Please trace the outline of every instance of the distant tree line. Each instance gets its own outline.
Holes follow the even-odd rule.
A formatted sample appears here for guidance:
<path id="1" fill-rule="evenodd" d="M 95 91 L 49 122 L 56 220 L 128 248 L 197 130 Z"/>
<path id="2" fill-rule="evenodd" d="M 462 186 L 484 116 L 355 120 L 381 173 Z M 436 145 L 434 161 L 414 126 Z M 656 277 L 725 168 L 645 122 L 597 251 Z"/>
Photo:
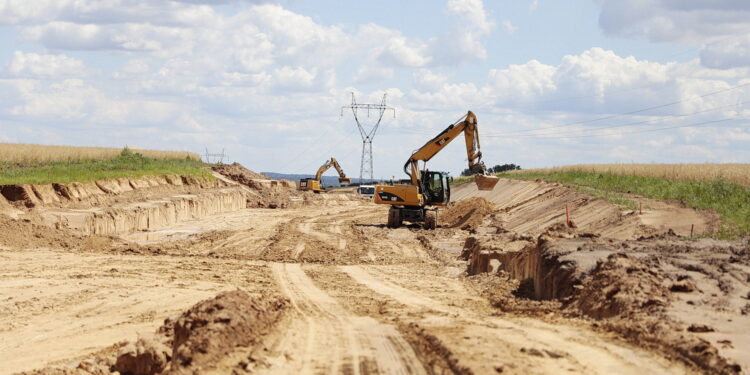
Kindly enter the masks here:
<path id="1" fill-rule="evenodd" d="M 521 170 L 521 166 L 514 164 L 504 164 L 500 165 L 495 165 L 494 167 L 488 168 L 488 172 L 493 173 L 499 173 L 509 171 L 517 170 Z M 464 169 L 461 173 L 461 176 L 470 176 L 472 175 L 471 171 L 467 168 L 468 169 Z"/>

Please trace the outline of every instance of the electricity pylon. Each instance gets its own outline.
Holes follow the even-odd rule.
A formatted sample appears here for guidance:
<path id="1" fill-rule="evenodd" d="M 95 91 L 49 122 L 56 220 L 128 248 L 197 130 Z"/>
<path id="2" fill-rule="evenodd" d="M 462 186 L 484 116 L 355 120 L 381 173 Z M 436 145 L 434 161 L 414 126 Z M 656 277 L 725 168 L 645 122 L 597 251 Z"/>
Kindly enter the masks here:
<path id="1" fill-rule="evenodd" d="M 386 94 L 384 94 L 380 104 L 360 104 L 356 102 L 354 93 L 351 94 L 351 104 L 347 106 L 343 106 L 341 110 L 342 117 L 344 109 L 351 109 L 363 142 L 362 147 L 362 151 L 360 173 L 360 180 L 366 177 L 373 181 L 374 178 L 372 147 L 372 143 L 381 122 L 384 113 L 388 110 L 392 110 L 395 118 L 395 109 L 386 105 Z M 374 124 L 371 129 L 367 130 L 361 123 L 358 114 L 358 110 L 366 110 L 368 118 L 371 110 L 377 111 L 377 120 Z"/>

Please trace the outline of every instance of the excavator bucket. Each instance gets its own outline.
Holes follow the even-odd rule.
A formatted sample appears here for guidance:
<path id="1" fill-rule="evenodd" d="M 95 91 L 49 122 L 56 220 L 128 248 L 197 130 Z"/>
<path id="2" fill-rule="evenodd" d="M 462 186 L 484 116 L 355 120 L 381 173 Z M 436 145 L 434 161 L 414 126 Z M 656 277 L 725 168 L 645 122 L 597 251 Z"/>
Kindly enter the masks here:
<path id="1" fill-rule="evenodd" d="M 478 190 L 493 190 L 495 186 L 499 181 L 498 177 L 479 174 L 475 174 L 475 182 L 477 186 Z"/>

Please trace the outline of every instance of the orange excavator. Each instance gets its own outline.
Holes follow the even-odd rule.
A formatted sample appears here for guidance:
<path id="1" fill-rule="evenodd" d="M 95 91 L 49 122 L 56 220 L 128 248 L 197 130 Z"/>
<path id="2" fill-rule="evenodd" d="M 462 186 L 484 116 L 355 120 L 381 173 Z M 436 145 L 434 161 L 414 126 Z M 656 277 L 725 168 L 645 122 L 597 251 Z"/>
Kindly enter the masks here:
<path id="1" fill-rule="evenodd" d="M 450 179 L 448 173 L 426 170 L 426 163 L 453 140 L 463 133 L 465 140 L 469 169 L 474 175 L 474 180 L 479 190 L 492 190 L 498 182 L 498 177 L 490 175 L 481 159 L 477 117 L 470 111 L 461 120 L 449 126 L 419 149 L 414 151 L 404 166 L 404 171 L 409 177 L 409 184 L 381 185 L 376 185 L 374 199 L 375 204 L 390 204 L 387 226 L 391 228 L 397 228 L 405 221 L 416 223 L 422 222 L 425 229 L 434 229 L 437 225 L 437 213 L 438 207 L 447 205 L 450 201 Z M 419 168 L 419 161 L 423 161 L 423 169 Z"/>
<path id="2" fill-rule="evenodd" d="M 312 191 L 316 193 L 319 193 L 325 190 L 321 185 L 321 179 L 323 174 L 332 167 L 336 169 L 339 175 L 339 183 L 343 185 L 348 185 L 351 183 L 351 179 L 346 176 L 336 159 L 332 157 L 332 158 L 324 163 L 317 171 L 314 178 L 303 178 L 298 181 L 298 189 L 304 191 Z"/>

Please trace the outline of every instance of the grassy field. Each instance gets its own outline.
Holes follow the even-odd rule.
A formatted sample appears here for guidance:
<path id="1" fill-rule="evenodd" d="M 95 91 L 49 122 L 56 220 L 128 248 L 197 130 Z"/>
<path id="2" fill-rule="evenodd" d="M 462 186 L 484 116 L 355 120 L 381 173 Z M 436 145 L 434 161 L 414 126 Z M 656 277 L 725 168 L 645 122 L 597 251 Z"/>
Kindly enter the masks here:
<path id="1" fill-rule="evenodd" d="M 107 156 L 109 151 L 102 153 L 88 153 L 84 150 L 77 154 L 73 148 L 61 149 L 61 154 L 55 155 L 52 149 L 43 146 L 50 154 L 34 156 L 30 155 L 28 159 L 23 159 L 16 155 L 6 158 L 0 158 L 0 184 L 36 184 L 57 182 L 61 183 L 127 177 L 136 177 L 145 175 L 162 174 L 197 175 L 211 177 L 210 172 L 205 169 L 206 165 L 194 154 L 183 152 L 170 152 L 156 151 L 143 153 L 139 149 L 137 153 L 128 149 L 120 149 L 112 156 Z M 8 156 L 0 152 L 1 157 Z"/>
<path id="2" fill-rule="evenodd" d="M 595 167 L 578 168 L 574 167 L 516 171 L 498 175 L 502 177 L 529 180 L 541 179 L 563 183 L 580 191 L 605 198 L 615 203 L 634 208 L 634 203 L 627 198 L 626 194 L 632 194 L 655 199 L 676 199 L 697 210 L 714 210 L 721 215 L 722 224 L 720 230 L 714 236 L 724 238 L 731 238 L 750 234 L 750 189 L 743 183 L 747 177 L 740 174 L 728 174 L 727 171 L 741 171 L 748 166 L 736 165 L 726 167 L 721 171 L 712 171 L 709 165 L 701 164 L 692 169 L 686 165 L 678 166 L 671 170 L 669 165 L 654 165 L 652 171 L 642 165 L 630 170 L 621 165 L 611 166 L 603 165 Z"/>
<path id="3" fill-rule="evenodd" d="M 123 148 L 83 147 L 45 145 L 23 144 L 0 143 L 0 162 L 7 163 L 15 163 L 21 165 L 38 165 L 42 163 L 57 162 L 75 162 L 83 160 L 104 160 L 116 157 L 122 152 Z M 136 152 L 147 158 L 160 159 L 184 159 L 188 158 L 197 161 L 201 160 L 199 154 L 188 152 L 149 150 L 144 150 L 133 148 L 129 148 L 132 152 Z"/>
<path id="4" fill-rule="evenodd" d="M 533 169 L 537 173 L 549 173 L 575 171 L 617 175 L 647 177 L 672 181 L 681 181 L 704 182 L 722 181 L 727 183 L 750 187 L 750 164 L 593 164 L 589 165 L 575 165 L 541 169 Z"/>

